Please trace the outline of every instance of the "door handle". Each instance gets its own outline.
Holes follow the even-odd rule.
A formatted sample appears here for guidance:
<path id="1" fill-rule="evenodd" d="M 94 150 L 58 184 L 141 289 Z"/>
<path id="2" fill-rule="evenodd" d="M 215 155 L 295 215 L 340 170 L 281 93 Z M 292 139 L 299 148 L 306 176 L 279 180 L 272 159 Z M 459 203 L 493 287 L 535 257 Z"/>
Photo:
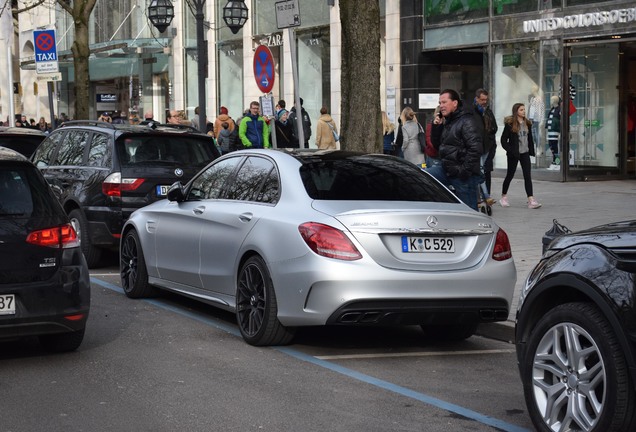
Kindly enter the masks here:
<path id="1" fill-rule="evenodd" d="M 194 214 L 199 215 L 203 214 L 205 210 L 205 206 L 198 206 L 192 210 Z"/>
<path id="2" fill-rule="evenodd" d="M 253 218 L 253 214 L 251 213 L 244 213 L 240 215 L 239 214 L 239 219 L 243 222 L 249 222 Z"/>

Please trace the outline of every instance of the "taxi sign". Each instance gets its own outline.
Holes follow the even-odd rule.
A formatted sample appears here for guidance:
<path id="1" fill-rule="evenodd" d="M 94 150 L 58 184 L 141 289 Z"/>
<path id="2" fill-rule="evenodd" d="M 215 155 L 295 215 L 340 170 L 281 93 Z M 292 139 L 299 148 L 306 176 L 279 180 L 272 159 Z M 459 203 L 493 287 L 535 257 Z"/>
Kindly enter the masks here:
<path id="1" fill-rule="evenodd" d="M 58 61 L 56 45 L 55 31 L 53 28 L 48 30 L 34 30 L 33 33 L 35 56 L 36 71 L 38 74 L 42 73 L 49 74 L 58 72 Z"/>

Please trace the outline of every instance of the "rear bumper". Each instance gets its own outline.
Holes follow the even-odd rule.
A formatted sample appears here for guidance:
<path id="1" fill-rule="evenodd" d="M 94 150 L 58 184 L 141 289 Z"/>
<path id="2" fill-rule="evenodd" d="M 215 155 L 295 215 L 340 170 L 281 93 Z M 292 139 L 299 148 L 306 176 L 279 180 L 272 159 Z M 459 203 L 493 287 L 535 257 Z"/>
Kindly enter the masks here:
<path id="1" fill-rule="evenodd" d="M 0 294 L 14 294 L 16 303 L 16 313 L 12 315 L 0 315 L 0 339 L 46 334 L 77 331 L 85 328 L 89 313 L 90 303 L 90 284 L 88 271 L 84 265 L 74 266 L 62 266 L 53 277 L 46 281 L 24 284 L 0 284 Z"/>
<path id="2" fill-rule="evenodd" d="M 507 302 L 502 299 L 472 299 L 450 300 L 433 300 L 405 299 L 400 301 L 392 300 L 353 301 L 337 309 L 327 320 L 327 324 L 333 325 L 446 325 L 473 322 L 483 323 L 487 322 L 504 321 L 508 319 L 509 311 Z"/>
<path id="3" fill-rule="evenodd" d="M 478 266 L 460 271 L 411 271 L 397 270 L 381 267 L 369 260 L 346 262 L 308 255 L 288 263 L 269 266 L 276 293 L 278 308 L 278 318 L 284 326 L 306 326 L 332 324 L 353 325 L 394 324 L 398 325 L 460 323 L 465 320 L 484 322 L 504 321 L 508 319 L 517 276 L 514 262 L 510 260 L 500 262 L 489 260 Z"/>

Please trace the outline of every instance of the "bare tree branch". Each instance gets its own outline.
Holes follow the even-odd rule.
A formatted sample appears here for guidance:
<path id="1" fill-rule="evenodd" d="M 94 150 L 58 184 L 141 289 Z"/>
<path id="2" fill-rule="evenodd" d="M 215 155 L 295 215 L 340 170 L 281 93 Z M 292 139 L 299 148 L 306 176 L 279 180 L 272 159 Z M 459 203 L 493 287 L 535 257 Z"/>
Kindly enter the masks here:
<path id="1" fill-rule="evenodd" d="M 35 8 L 41 5 L 47 1 L 45 0 L 36 0 L 35 2 L 30 5 L 23 7 L 25 8 L 19 9 L 14 9 L 11 11 L 15 14 L 17 14 L 25 12 Z"/>

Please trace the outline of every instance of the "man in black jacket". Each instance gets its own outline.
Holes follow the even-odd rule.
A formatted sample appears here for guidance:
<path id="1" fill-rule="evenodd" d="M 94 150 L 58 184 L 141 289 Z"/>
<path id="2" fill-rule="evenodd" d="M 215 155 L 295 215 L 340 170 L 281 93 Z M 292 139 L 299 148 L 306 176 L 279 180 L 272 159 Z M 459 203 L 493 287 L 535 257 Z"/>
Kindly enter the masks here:
<path id="1" fill-rule="evenodd" d="M 440 94 L 439 102 L 441 117 L 434 118 L 431 136 L 433 145 L 438 149 L 442 164 L 426 170 L 445 185 L 452 186 L 457 197 L 471 208 L 477 210 L 477 187 L 481 180 L 480 167 L 480 159 L 483 152 L 483 127 L 480 118 L 476 118 L 471 110 L 464 110 L 458 93 L 451 89 L 445 89 Z"/>
<path id="2" fill-rule="evenodd" d="M 498 127 L 493 113 L 488 104 L 489 94 L 487 90 L 481 88 L 476 91 L 475 98 L 473 103 L 474 113 L 477 117 L 481 118 L 483 122 L 483 153 L 481 159 L 481 164 L 485 180 L 486 194 L 490 197 L 491 185 L 491 173 L 493 170 L 493 162 L 496 151 L 496 134 Z M 491 201 L 487 203 L 490 205 L 495 201 L 489 198 Z"/>

